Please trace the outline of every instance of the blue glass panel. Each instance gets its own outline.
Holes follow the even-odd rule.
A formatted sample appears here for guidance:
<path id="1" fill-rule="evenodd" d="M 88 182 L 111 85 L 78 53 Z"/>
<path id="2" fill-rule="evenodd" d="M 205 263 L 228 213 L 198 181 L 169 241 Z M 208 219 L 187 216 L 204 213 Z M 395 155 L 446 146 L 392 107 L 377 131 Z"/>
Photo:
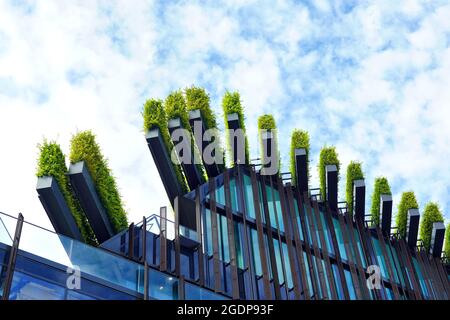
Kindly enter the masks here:
<path id="1" fill-rule="evenodd" d="M 330 230 L 327 223 L 323 212 L 321 211 L 319 211 L 320 216 L 323 228 L 328 251 L 331 255 L 335 255 L 334 248 L 333 243 L 332 245 Z"/>
<path id="2" fill-rule="evenodd" d="M 243 269 L 245 268 L 244 261 L 243 249 L 242 244 L 242 231 L 243 225 L 235 220 L 234 225 L 235 240 L 236 254 L 237 264 L 238 268 Z"/>
<path id="3" fill-rule="evenodd" d="M 67 300 L 96 300 L 94 298 L 84 294 L 82 294 L 76 291 L 70 290 L 68 290 L 67 295 Z"/>
<path id="4" fill-rule="evenodd" d="M 340 300 L 344 300 L 345 296 L 344 297 L 344 292 L 343 288 L 341 284 L 341 280 L 339 272 L 338 267 L 336 264 L 332 264 L 332 268 L 336 287 L 339 301 Z"/>
<path id="5" fill-rule="evenodd" d="M 77 266 L 81 272 L 125 288 L 143 293 L 143 265 L 134 262 L 99 248 L 93 247 L 66 237 L 32 225 L 25 222 L 23 226 L 21 240 L 19 245 L 19 249 L 60 264 L 69 267 Z"/>
<path id="6" fill-rule="evenodd" d="M 220 187 L 219 185 L 216 189 L 215 195 L 216 199 L 215 199 L 217 203 L 222 205 L 225 206 L 225 196 L 224 187 L 222 184 Z"/>
<path id="7" fill-rule="evenodd" d="M 397 265 L 394 261 L 393 253 L 391 247 L 388 243 L 385 243 L 386 247 L 387 254 L 388 254 L 391 265 L 393 270 L 394 278 L 395 282 L 399 284 L 400 282 L 400 278 L 398 270 L 399 266 L 398 262 L 397 260 Z"/>
<path id="8" fill-rule="evenodd" d="M 273 239 L 273 243 L 274 247 L 276 264 L 277 268 L 277 272 L 279 280 L 279 282 L 281 285 L 284 281 L 283 267 L 280 248 L 279 242 L 277 239 Z"/>
<path id="9" fill-rule="evenodd" d="M 15 271 L 14 273 L 9 299 L 12 300 L 63 300 L 65 293 L 65 288 L 34 277 L 28 275 L 20 272 Z"/>
<path id="10" fill-rule="evenodd" d="M 377 238 L 373 237 L 371 237 L 373 242 L 377 258 L 378 262 L 380 266 L 382 277 L 388 279 L 388 274 L 387 269 L 386 262 L 383 256 L 379 240 Z"/>
<path id="11" fill-rule="evenodd" d="M 303 250 L 303 258 L 305 265 L 306 272 L 306 276 L 308 283 L 309 290 L 309 294 L 312 295 L 314 294 L 313 291 L 312 281 L 309 264 L 307 257 L 306 251 L 305 253 Z"/>
<path id="12" fill-rule="evenodd" d="M 289 289 L 293 288 L 293 285 L 292 272 L 289 257 L 287 244 L 283 242 L 282 243 L 283 257 L 284 257 L 286 273 L 287 280 L 287 284 Z"/>
<path id="13" fill-rule="evenodd" d="M 252 248 L 253 258 L 254 263 L 255 267 L 255 272 L 257 276 L 261 276 L 262 274 L 262 270 L 261 257 L 258 244 L 258 239 L 257 230 L 250 228 L 250 232 Z"/>
<path id="14" fill-rule="evenodd" d="M 311 208 L 311 216 L 312 214 L 311 221 L 313 222 L 313 226 L 314 230 L 313 232 L 315 232 L 317 241 L 318 241 L 318 246 L 321 250 L 322 246 L 322 244 L 320 238 L 318 224 L 316 217 L 314 208 L 312 206 Z M 307 211 L 305 207 L 305 209 L 305 215 L 308 213 L 306 213 Z"/>
<path id="15" fill-rule="evenodd" d="M 302 241 L 304 241 L 304 236 L 302 226 L 301 220 L 299 214 L 298 203 L 295 199 L 294 202 L 295 214 L 299 231 L 300 239 Z"/>
<path id="16" fill-rule="evenodd" d="M 219 251 L 220 257 L 222 261 L 229 262 L 230 260 L 229 250 L 228 231 L 227 220 L 226 216 L 220 215 L 218 215 L 219 231 Z"/>
<path id="17" fill-rule="evenodd" d="M 419 283 L 423 294 L 426 298 L 429 298 L 429 294 L 426 285 L 425 278 L 424 278 L 420 267 L 416 258 L 417 257 L 413 257 L 413 264 L 417 275 L 419 279 Z"/>
<path id="18" fill-rule="evenodd" d="M 337 240 L 340 254 L 341 255 L 341 259 L 345 260 L 349 260 L 348 259 L 345 248 L 343 236 L 340 224 L 337 218 L 333 217 L 333 222 L 335 230 Z"/>
<path id="19" fill-rule="evenodd" d="M 328 298 L 331 299 L 331 290 L 329 281 L 329 277 L 333 278 L 332 277 L 332 275 L 329 275 L 326 267 L 325 264 L 324 260 L 321 260 L 322 264 L 322 267 L 324 271 L 325 276 L 325 280 L 326 284 Z"/>
<path id="20" fill-rule="evenodd" d="M 195 285 L 187 282 L 185 282 L 185 299 L 188 300 L 227 300 L 229 299 L 224 296 L 219 294 L 217 294 L 209 290 Z"/>
<path id="21" fill-rule="evenodd" d="M 355 240 L 356 241 L 359 253 L 362 263 L 362 265 L 365 269 L 367 266 L 366 260 L 362 246 L 361 239 L 358 231 L 356 230 L 358 229 L 353 228 L 353 229 Z"/>
<path id="22" fill-rule="evenodd" d="M 206 248 L 206 252 L 209 256 L 213 255 L 212 236 L 211 214 L 211 212 L 209 209 L 205 209 L 205 218 L 204 231 L 206 243 L 204 244 Z"/>
<path id="23" fill-rule="evenodd" d="M 178 300 L 178 280 L 171 276 L 155 270 L 153 269 L 149 269 L 149 296 L 154 299 L 163 300 Z"/>
<path id="24" fill-rule="evenodd" d="M 247 215 L 252 218 L 255 219 L 255 214 L 254 201 L 252 188 L 251 179 L 248 175 L 244 175 L 244 185 L 245 203 L 246 207 Z"/>
<path id="25" fill-rule="evenodd" d="M 230 180 L 230 186 L 231 204 L 232 210 L 236 212 L 236 211 L 240 211 L 238 197 L 238 192 L 236 184 L 236 180 L 233 176 Z"/>
<path id="26" fill-rule="evenodd" d="M 349 294 L 351 300 L 356 300 L 356 295 L 350 271 L 344 269 L 344 273 L 346 282 L 348 288 Z"/>

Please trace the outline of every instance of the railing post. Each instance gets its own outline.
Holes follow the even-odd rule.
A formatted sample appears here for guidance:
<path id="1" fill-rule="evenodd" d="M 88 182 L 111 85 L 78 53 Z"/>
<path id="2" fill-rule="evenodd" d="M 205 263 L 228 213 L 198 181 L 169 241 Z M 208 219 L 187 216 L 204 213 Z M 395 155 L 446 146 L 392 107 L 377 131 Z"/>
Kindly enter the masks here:
<path id="1" fill-rule="evenodd" d="M 11 288 L 18 250 L 19 250 L 19 246 L 22 230 L 24 219 L 23 214 L 19 213 L 12 245 L 10 251 L 9 260 L 8 262 L 2 298 L 4 300 L 9 300 L 9 296 Z"/>

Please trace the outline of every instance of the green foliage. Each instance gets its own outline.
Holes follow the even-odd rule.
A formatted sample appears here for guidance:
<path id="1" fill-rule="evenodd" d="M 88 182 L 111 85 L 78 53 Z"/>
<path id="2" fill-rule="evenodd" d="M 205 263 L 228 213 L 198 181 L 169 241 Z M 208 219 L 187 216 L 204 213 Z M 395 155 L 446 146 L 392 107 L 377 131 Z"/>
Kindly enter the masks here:
<path id="1" fill-rule="evenodd" d="M 420 237 L 426 249 L 429 250 L 431 245 L 431 241 L 432 233 L 433 223 L 438 222 L 442 222 L 444 221 L 442 213 L 440 211 L 438 204 L 433 202 L 429 202 L 425 207 L 420 226 Z"/>
<path id="2" fill-rule="evenodd" d="M 143 112 L 144 126 L 144 130 L 147 131 L 154 128 L 159 128 L 169 157 L 173 146 L 170 136 L 168 128 L 168 121 L 162 100 L 156 99 L 150 99 L 145 102 Z M 188 188 L 187 183 L 182 170 L 180 164 L 172 163 L 177 179 L 181 186 L 183 192 L 187 192 Z"/>
<path id="3" fill-rule="evenodd" d="M 186 101 L 181 90 L 170 92 L 165 101 L 165 108 L 168 120 L 176 118 L 180 118 L 182 126 L 185 130 L 189 131 L 191 138 L 191 151 L 196 159 L 201 159 L 200 154 L 193 137 L 192 131 L 190 127 Z M 197 162 L 196 166 L 199 173 L 207 180 L 207 176 L 204 168 L 202 164 L 198 163 Z"/>
<path id="4" fill-rule="evenodd" d="M 347 168 L 346 179 L 346 200 L 349 214 L 352 215 L 353 213 L 353 181 L 356 180 L 364 179 L 364 175 L 361 166 L 362 166 L 361 162 L 351 161 Z"/>
<path id="5" fill-rule="evenodd" d="M 71 163 L 75 163 L 81 161 L 85 161 L 96 188 L 98 194 L 102 203 L 105 208 L 114 231 L 117 233 L 124 229 L 128 226 L 127 218 L 118 189 L 116 182 L 107 163 L 107 161 L 102 154 L 99 146 L 95 140 L 95 136 L 90 130 L 80 132 L 72 136 L 70 158 Z"/>
<path id="6" fill-rule="evenodd" d="M 217 128 L 216 117 L 212 110 L 210 106 L 210 98 L 205 89 L 193 86 L 185 89 L 186 102 L 187 110 L 194 110 L 199 109 L 205 123 L 206 129 Z"/>
<path id="7" fill-rule="evenodd" d="M 296 177 L 295 154 L 295 149 L 300 149 L 302 148 L 306 150 L 306 156 L 308 165 L 307 168 L 307 175 L 309 178 L 309 151 L 310 147 L 309 136 L 308 132 L 306 131 L 296 129 L 292 132 L 291 139 L 290 159 L 291 179 L 293 184 L 297 183 L 296 182 Z"/>
<path id="8" fill-rule="evenodd" d="M 444 251 L 447 258 L 450 259 L 450 223 L 448 223 L 446 229 L 445 238 Z"/>
<path id="9" fill-rule="evenodd" d="M 410 191 L 402 192 L 402 196 L 399 204 L 398 205 L 398 209 L 396 217 L 396 224 L 398 228 L 398 231 L 401 237 L 406 238 L 407 228 L 408 209 L 417 209 L 419 208 L 414 192 Z"/>
<path id="10" fill-rule="evenodd" d="M 447 225 L 447 230 L 446 228 L 445 232 L 444 249 L 445 255 L 449 260 L 450 258 L 450 223 L 448 224 Z"/>
<path id="11" fill-rule="evenodd" d="M 391 192 L 390 187 L 388 181 L 385 177 L 379 177 L 375 179 L 373 192 L 372 197 L 371 215 L 372 223 L 375 225 L 379 225 L 380 221 L 380 195 L 383 194 L 387 194 L 391 195 Z"/>
<path id="12" fill-rule="evenodd" d="M 210 106 L 210 98 L 205 89 L 193 86 L 185 89 L 186 103 L 188 111 L 199 109 L 200 111 L 206 127 L 206 129 L 217 129 L 218 131 L 216 117 Z M 218 153 L 224 157 L 224 152 L 221 146 Z M 223 157 L 222 160 L 225 164 L 225 160 Z M 220 144 L 220 140 L 216 142 Z M 220 139 L 217 136 L 216 139 Z"/>
<path id="13" fill-rule="evenodd" d="M 320 181 L 320 189 L 322 198 L 326 200 L 326 171 L 325 169 L 327 165 L 336 165 L 337 169 L 338 179 L 339 181 L 340 164 L 336 150 L 336 148 L 332 146 L 330 147 L 324 146 L 320 153 L 319 165 L 318 165 Z"/>
<path id="14" fill-rule="evenodd" d="M 263 159 L 263 151 L 262 138 L 261 136 L 262 130 L 270 131 L 273 133 L 275 146 L 278 148 L 278 140 L 276 123 L 274 117 L 270 114 L 266 114 L 261 116 L 258 118 L 258 132 L 260 144 L 261 154 L 260 158 Z M 280 158 L 279 153 L 278 154 L 278 158 L 279 172 L 281 169 L 281 162 Z M 276 152 L 277 152 L 279 151 L 277 149 Z"/>
<path id="15" fill-rule="evenodd" d="M 68 206 L 81 233 L 83 240 L 89 244 L 96 245 L 97 241 L 88 221 L 77 200 L 74 195 L 69 183 L 69 180 L 66 174 L 67 172 L 67 168 L 65 162 L 65 157 L 59 145 L 55 141 L 49 142 L 45 139 L 43 143 L 38 145 L 39 151 L 39 155 L 36 174 L 38 177 L 51 176 L 55 178 L 58 183 L 60 189 Z"/>
<path id="16" fill-rule="evenodd" d="M 239 118 L 240 128 L 245 132 L 244 113 L 244 109 L 241 104 L 240 95 L 238 92 L 232 92 L 226 91 L 223 97 L 222 101 L 222 105 L 224 116 L 225 128 L 229 130 L 228 125 L 227 116 L 228 114 L 237 113 Z M 246 163 L 248 164 L 250 159 L 249 156 L 249 151 L 248 140 L 245 135 L 245 153 Z M 230 154 L 232 153 L 229 138 L 228 136 L 227 141 L 228 150 Z"/>

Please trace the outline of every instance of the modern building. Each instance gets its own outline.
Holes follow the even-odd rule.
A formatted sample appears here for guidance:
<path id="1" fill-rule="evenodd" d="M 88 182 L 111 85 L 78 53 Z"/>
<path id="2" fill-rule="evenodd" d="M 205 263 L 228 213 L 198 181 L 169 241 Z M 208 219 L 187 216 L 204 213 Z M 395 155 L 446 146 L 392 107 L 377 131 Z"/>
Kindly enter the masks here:
<path id="1" fill-rule="evenodd" d="M 365 180 L 355 180 L 353 210 L 349 213 L 346 203 L 338 202 L 338 181 L 337 168 L 331 165 L 326 167 L 326 197 L 308 187 L 306 152 L 302 149 L 295 150 L 295 179 L 288 174 L 262 175 L 257 164 L 235 164 L 230 168 L 207 167 L 208 181 L 195 181 L 195 168 L 183 165 L 190 191 L 183 193 L 169 161 L 159 129 L 147 132 L 146 138 L 175 214 L 174 222 L 168 219 L 168 208 L 162 207 L 160 211 L 118 233 L 106 236 L 99 246 L 91 246 L 73 236 L 77 233 L 66 214 L 64 200 L 55 181 L 47 181 L 47 186 L 38 185 L 39 196 L 57 233 L 26 222 L 23 216 L 15 217 L 0 213 L 0 240 L 1 292 L 4 299 L 252 299 L 348 300 L 450 299 L 450 263 L 442 254 L 443 226 L 437 222 L 434 226 L 431 249 L 427 251 L 418 241 L 419 210 L 409 210 L 407 235 L 404 239 L 391 229 L 392 197 L 381 194 L 380 225 L 371 224 L 365 213 Z M 77 194 L 90 221 L 96 235 L 104 234 L 101 204 L 89 178 L 78 183 Z M 236 115 L 229 115 L 228 127 L 238 127 Z"/>

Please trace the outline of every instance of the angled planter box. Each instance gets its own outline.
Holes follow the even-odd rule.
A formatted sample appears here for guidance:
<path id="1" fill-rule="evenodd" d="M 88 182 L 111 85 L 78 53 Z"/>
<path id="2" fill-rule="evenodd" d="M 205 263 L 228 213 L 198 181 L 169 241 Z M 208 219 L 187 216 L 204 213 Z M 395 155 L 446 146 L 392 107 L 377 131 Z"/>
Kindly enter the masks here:
<path id="1" fill-rule="evenodd" d="M 408 246 L 412 249 L 416 247 L 418 235 L 420 216 L 419 210 L 417 209 L 409 209 L 407 212 L 407 226 L 406 241 Z"/>
<path id="2" fill-rule="evenodd" d="M 203 141 L 203 140 L 206 129 L 205 123 L 202 117 L 201 113 L 199 109 L 189 111 L 189 121 L 191 129 L 194 134 L 194 138 L 199 151 L 201 152 L 201 156 L 203 161 L 203 164 L 207 173 L 208 177 L 215 177 L 219 175 L 224 169 L 224 164 L 219 164 L 215 163 L 211 164 L 206 163 L 204 157 L 204 153 L 206 146 L 211 142 Z"/>
<path id="3" fill-rule="evenodd" d="M 186 131 L 182 134 L 181 138 L 182 142 L 175 139 L 172 135 L 176 129 L 184 129 L 181 123 L 181 118 L 175 118 L 170 120 L 169 121 L 168 126 L 172 141 L 176 146 L 179 142 L 183 144 L 183 149 L 191 151 L 189 163 L 186 163 L 186 161 L 181 161 L 181 165 L 183 169 L 186 179 L 191 190 L 195 189 L 198 186 L 204 182 L 201 172 L 199 172 L 198 168 L 194 162 L 194 155 L 190 146 L 191 138 L 186 132 Z"/>
<path id="4" fill-rule="evenodd" d="M 387 237 L 389 237 L 391 228 L 392 212 L 392 196 L 388 194 L 381 194 L 380 197 L 380 222 L 382 234 Z"/>
<path id="5" fill-rule="evenodd" d="M 295 160 L 296 178 L 295 176 L 296 185 L 299 191 L 303 194 L 303 193 L 308 191 L 308 182 L 307 165 L 308 167 L 307 158 L 307 154 L 306 149 L 302 148 L 298 149 L 295 149 Z"/>
<path id="6" fill-rule="evenodd" d="M 181 185 L 178 179 L 169 154 L 160 131 L 159 128 L 155 128 L 148 131 L 145 136 L 147 141 L 148 147 L 152 156 L 160 177 L 162 181 L 168 197 L 172 205 L 173 205 L 175 198 L 183 194 Z"/>
<path id="7" fill-rule="evenodd" d="M 94 183 L 89 172 L 85 161 L 81 161 L 70 165 L 68 176 L 69 176 L 71 184 L 80 203 L 86 215 L 94 233 L 99 242 L 101 243 L 111 238 L 115 233 L 105 209 L 96 191 Z"/>
<path id="8" fill-rule="evenodd" d="M 338 185 L 338 177 L 337 166 L 335 165 L 326 165 L 325 169 L 326 177 L 326 183 L 327 201 L 330 209 L 333 211 L 337 212 L 337 207 Z"/>
<path id="9" fill-rule="evenodd" d="M 242 137 L 242 139 L 238 139 L 237 136 L 230 134 L 229 139 L 229 145 L 231 146 L 232 156 L 232 160 L 234 164 L 246 164 L 245 157 L 246 157 L 245 152 L 245 136 Z M 242 129 L 240 125 L 239 116 L 237 113 L 232 113 L 226 115 L 228 127 L 229 130 L 235 130 Z M 238 150 L 243 151 L 238 153 Z"/>
<path id="10" fill-rule="evenodd" d="M 365 183 L 364 179 L 360 179 L 358 180 L 354 180 L 353 183 L 354 207 L 353 205 L 354 211 L 354 219 L 355 221 L 359 221 L 364 224 L 365 214 Z"/>
<path id="11" fill-rule="evenodd" d="M 433 257 L 437 258 L 441 257 L 444 239 L 445 231 L 445 226 L 443 222 L 435 222 L 434 224 L 433 222 L 432 235 L 431 240 L 430 253 Z"/>
<path id="12" fill-rule="evenodd" d="M 272 176 L 277 174 L 279 170 L 273 170 L 274 164 L 270 161 L 273 161 L 274 156 L 278 164 L 275 164 L 278 168 L 279 160 L 278 155 L 273 154 L 277 152 L 277 148 L 278 147 L 274 146 L 275 141 L 274 134 L 270 131 L 262 132 L 261 136 L 263 152 L 262 164 L 261 173 L 263 175 L 272 175 Z"/>
<path id="13" fill-rule="evenodd" d="M 56 232 L 74 239 L 81 241 L 83 241 L 81 233 L 61 191 L 57 180 L 51 176 L 38 177 L 36 189 L 40 200 Z"/>

